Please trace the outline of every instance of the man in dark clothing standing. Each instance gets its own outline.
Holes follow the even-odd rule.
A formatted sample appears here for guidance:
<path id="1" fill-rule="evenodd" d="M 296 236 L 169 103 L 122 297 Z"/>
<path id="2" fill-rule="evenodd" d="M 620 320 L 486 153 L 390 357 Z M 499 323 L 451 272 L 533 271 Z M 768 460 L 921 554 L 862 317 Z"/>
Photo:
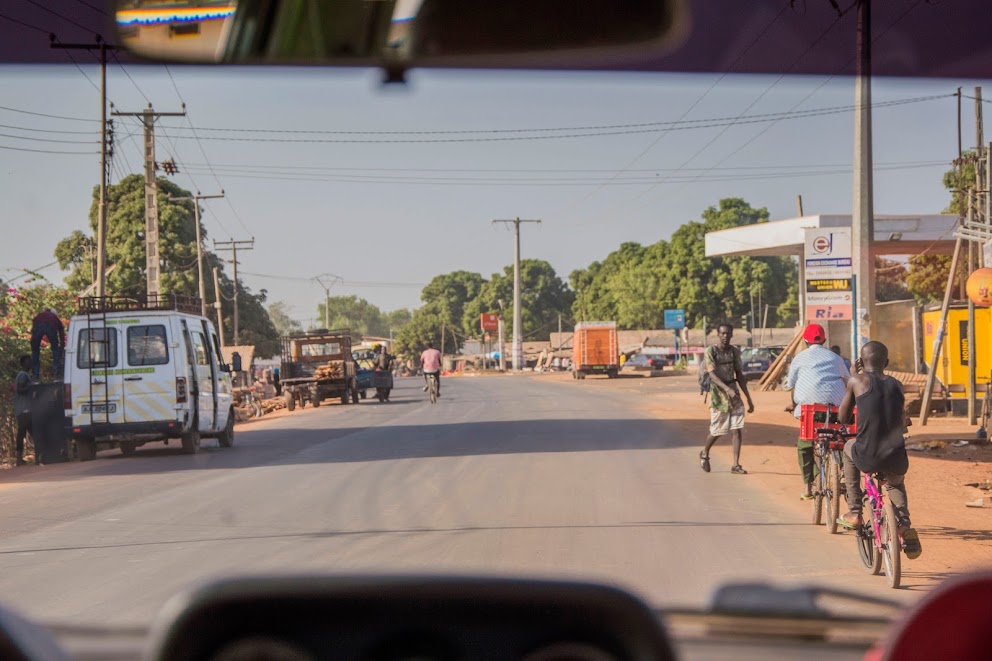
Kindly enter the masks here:
<path id="1" fill-rule="evenodd" d="M 921 555 L 922 548 L 917 531 L 912 528 L 904 479 L 909 467 L 904 437 L 906 428 L 905 401 L 901 382 L 883 373 L 888 363 L 888 349 L 882 342 L 873 341 L 865 344 L 855 365 L 856 374 L 851 375 L 838 415 L 840 421 L 849 419 L 855 405 L 858 409 L 858 426 L 856 438 L 845 445 L 844 473 L 849 511 L 838 521 L 847 528 L 854 528 L 862 524 L 863 493 L 860 472 L 884 474 L 887 494 L 896 513 L 899 534 L 907 557 L 913 560 Z"/>
<path id="2" fill-rule="evenodd" d="M 27 433 L 31 431 L 31 393 L 32 379 L 28 372 L 32 365 L 32 360 L 30 356 L 25 355 L 20 357 L 20 365 L 21 369 L 15 377 L 14 411 L 17 423 L 16 446 L 16 465 L 20 466 L 25 464 L 24 458 L 24 444 Z"/>
<path id="3" fill-rule="evenodd" d="M 31 366 L 32 374 L 35 380 L 40 379 L 40 353 L 42 338 L 47 339 L 52 349 L 53 361 L 53 368 L 56 378 L 61 378 L 62 373 L 62 360 L 65 344 L 65 331 L 62 321 L 54 311 L 50 309 L 37 315 L 32 322 L 31 347 Z"/>

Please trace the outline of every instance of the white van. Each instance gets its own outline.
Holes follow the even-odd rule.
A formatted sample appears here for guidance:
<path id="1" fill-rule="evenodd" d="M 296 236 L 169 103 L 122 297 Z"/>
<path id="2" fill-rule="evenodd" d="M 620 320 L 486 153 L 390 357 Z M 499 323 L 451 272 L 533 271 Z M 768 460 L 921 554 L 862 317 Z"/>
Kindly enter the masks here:
<path id="1" fill-rule="evenodd" d="M 203 437 L 217 438 L 222 447 L 230 447 L 234 440 L 234 417 L 230 366 L 224 364 L 216 332 L 210 320 L 200 315 L 200 300 L 170 295 L 150 297 L 93 297 L 80 299 L 80 313 L 72 317 L 67 331 L 64 382 L 64 404 L 68 430 L 79 460 L 92 460 L 98 450 L 118 446 L 126 456 L 148 442 L 180 439 L 183 453 L 196 453 Z"/>

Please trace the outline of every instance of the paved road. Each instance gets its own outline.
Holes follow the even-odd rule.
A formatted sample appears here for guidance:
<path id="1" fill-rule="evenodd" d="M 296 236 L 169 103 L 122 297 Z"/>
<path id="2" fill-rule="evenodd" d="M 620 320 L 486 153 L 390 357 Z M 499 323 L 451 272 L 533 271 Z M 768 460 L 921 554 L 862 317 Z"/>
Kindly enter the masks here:
<path id="1" fill-rule="evenodd" d="M 750 477 L 733 475 L 716 459 L 711 475 L 697 469 L 698 439 L 683 437 L 663 421 L 649 418 L 629 393 L 579 382 L 523 377 L 448 379 L 438 405 L 428 404 L 415 379 L 400 379 L 391 404 L 331 405 L 239 427 L 234 448 L 224 451 L 211 442 L 196 456 L 180 455 L 176 446 L 146 445 L 133 458 L 106 451 L 97 461 L 9 471 L 0 478 L 0 600 L 44 621 L 147 623 L 169 595 L 195 579 L 233 572 L 423 570 L 575 576 L 616 581 L 658 605 L 703 605 L 714 586 L 731 579 L 769 579 L 793 583 L 815 581 L 892 597 L 881 578 L 867 578 L 855 567 L 851 541 L 828 538 L 794 510 L 772 501 Z"/>

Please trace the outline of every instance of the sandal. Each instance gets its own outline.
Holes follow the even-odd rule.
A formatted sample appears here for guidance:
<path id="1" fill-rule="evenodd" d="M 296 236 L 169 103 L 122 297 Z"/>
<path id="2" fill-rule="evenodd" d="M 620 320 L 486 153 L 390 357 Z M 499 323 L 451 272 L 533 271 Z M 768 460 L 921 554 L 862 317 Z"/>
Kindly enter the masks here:
<path id="1" fill-rule="evenodd" d="M 700 466 L 704 472 L 710 472 L 711 469 L 710 466 L 709 456 L 704 454 L 704 451 L 700 451 L 699 457 L 700 461 Z"/>
<path id="2" fill-rule="evenodd" d="M 906 528 L 901 534 L 903 544 L 903 548 L 908 559 L 917 559 L 922 553 L 922 546 L 917 531 L 912 528 Z"/>
<path id="3" fill-rule="evenodd" d="M 747 474 L 747 472 L 740 464 L 736 465 L 731 468 L 731 472 L 737 474 Z"/>

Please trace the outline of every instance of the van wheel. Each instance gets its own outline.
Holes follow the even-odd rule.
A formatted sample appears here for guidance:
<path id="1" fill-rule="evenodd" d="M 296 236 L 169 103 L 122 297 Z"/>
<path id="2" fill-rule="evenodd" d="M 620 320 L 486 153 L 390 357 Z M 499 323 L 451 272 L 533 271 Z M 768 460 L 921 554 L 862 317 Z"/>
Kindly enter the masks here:
<path id="1" fill-rule="evenodd" d="M 234 442 L 234 412 L 232 408 L 229 414 L 227 423 L 224 430 L 218 437 L 220 447 L 229 448 L 233 446 Z"/>
<path id="2" fill-rule="evenodd" d="M 96 444 L 94 439 L 76 439 L 75 443 L 76 447 L 76 455 L 80 461 L 89 461 L 96 458 Z"/>
<path id="3" fill-rule="evenodd" d="M 285 403 L 287 410 L 291 412 L 295 410 L 296 406 L 296 401 L 292 393 L 288 392 L 284 394 Z"/>
<path id="4" fill-rule="evenodd" d="M 182 451 L 185 454 L 194 454 L 199 450 L 200 444 L 200 434 L 198 428 L 198 421 L 194 419 L 190 430 L 182 435 L 181 439 Z"/>
<path id="5" fill-rule="evenodd" d="M 137 447 L 136 443 L 132 441 L 122 441 L 119 445 L 121 452 L 124 456 L 132 456 L 136 453 Z"/>

